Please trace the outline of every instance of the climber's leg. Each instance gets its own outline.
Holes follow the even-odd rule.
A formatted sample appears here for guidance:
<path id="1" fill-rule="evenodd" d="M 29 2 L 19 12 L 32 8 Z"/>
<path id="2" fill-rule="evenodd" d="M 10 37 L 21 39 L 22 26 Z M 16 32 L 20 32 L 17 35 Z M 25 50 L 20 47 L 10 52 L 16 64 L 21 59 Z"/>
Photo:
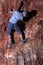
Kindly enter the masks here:
<path id="1" fill-rule="evenodd" d="M 11 45 L 13 43 L 12 36 L 12 30 L 13 24 L 9 22 L 8 25 L 8 43 Z"/>
<path id="2" fill-rule="evenodd" d="M 16 22 L 14 25 L 14 29 L 20 34 L 22 38 L 22 42 L 25 43 L 26 41 L 25 34 L 20 28 L 17 24 Z"/>

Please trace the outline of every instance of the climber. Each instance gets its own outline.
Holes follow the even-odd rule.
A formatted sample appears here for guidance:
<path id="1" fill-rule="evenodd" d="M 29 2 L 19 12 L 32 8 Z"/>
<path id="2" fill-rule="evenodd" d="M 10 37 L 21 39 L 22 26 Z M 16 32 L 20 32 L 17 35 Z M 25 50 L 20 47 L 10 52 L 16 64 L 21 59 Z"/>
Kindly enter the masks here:
<path id="1" fill-rule="evenodd" d="M 18 21 L 22 21 L 23 23 L 24 18 L 26 15 L 25 16 L 26 12 L 24 10 L 21 14 L 21 10 L 20 12 L 22 5 L 23 7 L 23 2 L 21 2 L 21 4 L 19 8 L 17 9 L 19 10 L 14 11 L 10 19 L 9 18 L 8 29 L 8 36 L 9 40 L 8 41 L 8 45 L 12 45 L 15 41 L 13 40 L 14 38 L 12 40 L 12 29 L 13 29 L 18 32 L 21 36 L 22 37 L 22 41 L 24 44 L 27 40 L 25 37 L 25 33 L 21 30 L 19 26 L 17 25 Z"/>

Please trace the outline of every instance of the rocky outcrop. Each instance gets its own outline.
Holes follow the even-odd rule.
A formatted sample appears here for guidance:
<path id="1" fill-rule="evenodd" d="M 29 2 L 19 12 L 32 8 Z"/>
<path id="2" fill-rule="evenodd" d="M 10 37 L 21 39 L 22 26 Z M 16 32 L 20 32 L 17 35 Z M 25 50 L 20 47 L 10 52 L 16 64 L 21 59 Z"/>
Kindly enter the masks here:
<path id="1" fill-rule="evenodd" d="M 8 21 L 12 14 L 11 14 L 8 12 L 12 10 L 10 9 L 15 9 L 16 10 L 17 9 L 19 5 L 22 0 L 12 0 L 14 1 L 10 0 L 0 0 L 0 64 L 3 65 L 3 64 L 8 65 L 43 65 L 43 0 L 23 0 L 24 4 L 22 9 L 27 9 L 29 12 L 33 10 L 33 9 L 37 11 L 37 12 L 36 16 L 32 17 L 26 24 L 25 27 L 26 25 L 25 32 L 24 30 L 27 40 L 26 44 L 23 44 L 20 40 L 19 35 L 16 31 L 14 34 L 14 38 L 16 42 L 15 44 L 11 46 L 11 49 L 7 47 L 7 43 L 8 39 L 7 34 L 7 27 Z"/>

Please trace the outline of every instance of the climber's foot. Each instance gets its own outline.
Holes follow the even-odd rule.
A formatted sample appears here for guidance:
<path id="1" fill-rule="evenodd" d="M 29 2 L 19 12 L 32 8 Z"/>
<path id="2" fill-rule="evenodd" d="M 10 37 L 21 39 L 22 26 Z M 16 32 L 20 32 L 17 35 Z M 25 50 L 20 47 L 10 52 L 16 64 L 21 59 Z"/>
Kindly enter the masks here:
<path id="1" fill-rule="evenodd" d="M 23 39 L 25 40 L 22 40 L 22 43 L 26 43 L 27 39 Z"/>
<path id="2" fill-rule="evenodd" d="M 8 40 L 7 45 L 9 49 L 14 43 L 14 42 L 9 41 L 11 42 L 9 42 Z"/>

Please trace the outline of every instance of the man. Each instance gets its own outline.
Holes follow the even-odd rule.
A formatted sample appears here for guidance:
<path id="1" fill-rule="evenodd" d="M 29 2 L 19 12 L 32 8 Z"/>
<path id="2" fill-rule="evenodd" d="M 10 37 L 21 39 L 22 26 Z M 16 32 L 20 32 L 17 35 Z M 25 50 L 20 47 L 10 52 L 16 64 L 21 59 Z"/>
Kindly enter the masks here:
<path id="1" fill-rule="evenodd" d="M 17 23 L 19 22 L 17 21 L 22 21 L 22 23 L 25 16 L 25 13 L 24 15 L 25 12 L 21 13 L 20 10 L 23 5 L 23 2 L 21 2 L 21 4 L 19 8 L 17 9 L 19 10 L 14 11 L 10 19 L 9 18 L 8 29 L 8 35 L 9 41 L 8 39 L 8 44 L 11 45 L 15 42 L 14 41 L 12 38 L 12 29 L 13 29 L 19 33 L 22 37 L 22 42 L 25 43 L 26 41 L 25 34 L 20 28 Z"/>

